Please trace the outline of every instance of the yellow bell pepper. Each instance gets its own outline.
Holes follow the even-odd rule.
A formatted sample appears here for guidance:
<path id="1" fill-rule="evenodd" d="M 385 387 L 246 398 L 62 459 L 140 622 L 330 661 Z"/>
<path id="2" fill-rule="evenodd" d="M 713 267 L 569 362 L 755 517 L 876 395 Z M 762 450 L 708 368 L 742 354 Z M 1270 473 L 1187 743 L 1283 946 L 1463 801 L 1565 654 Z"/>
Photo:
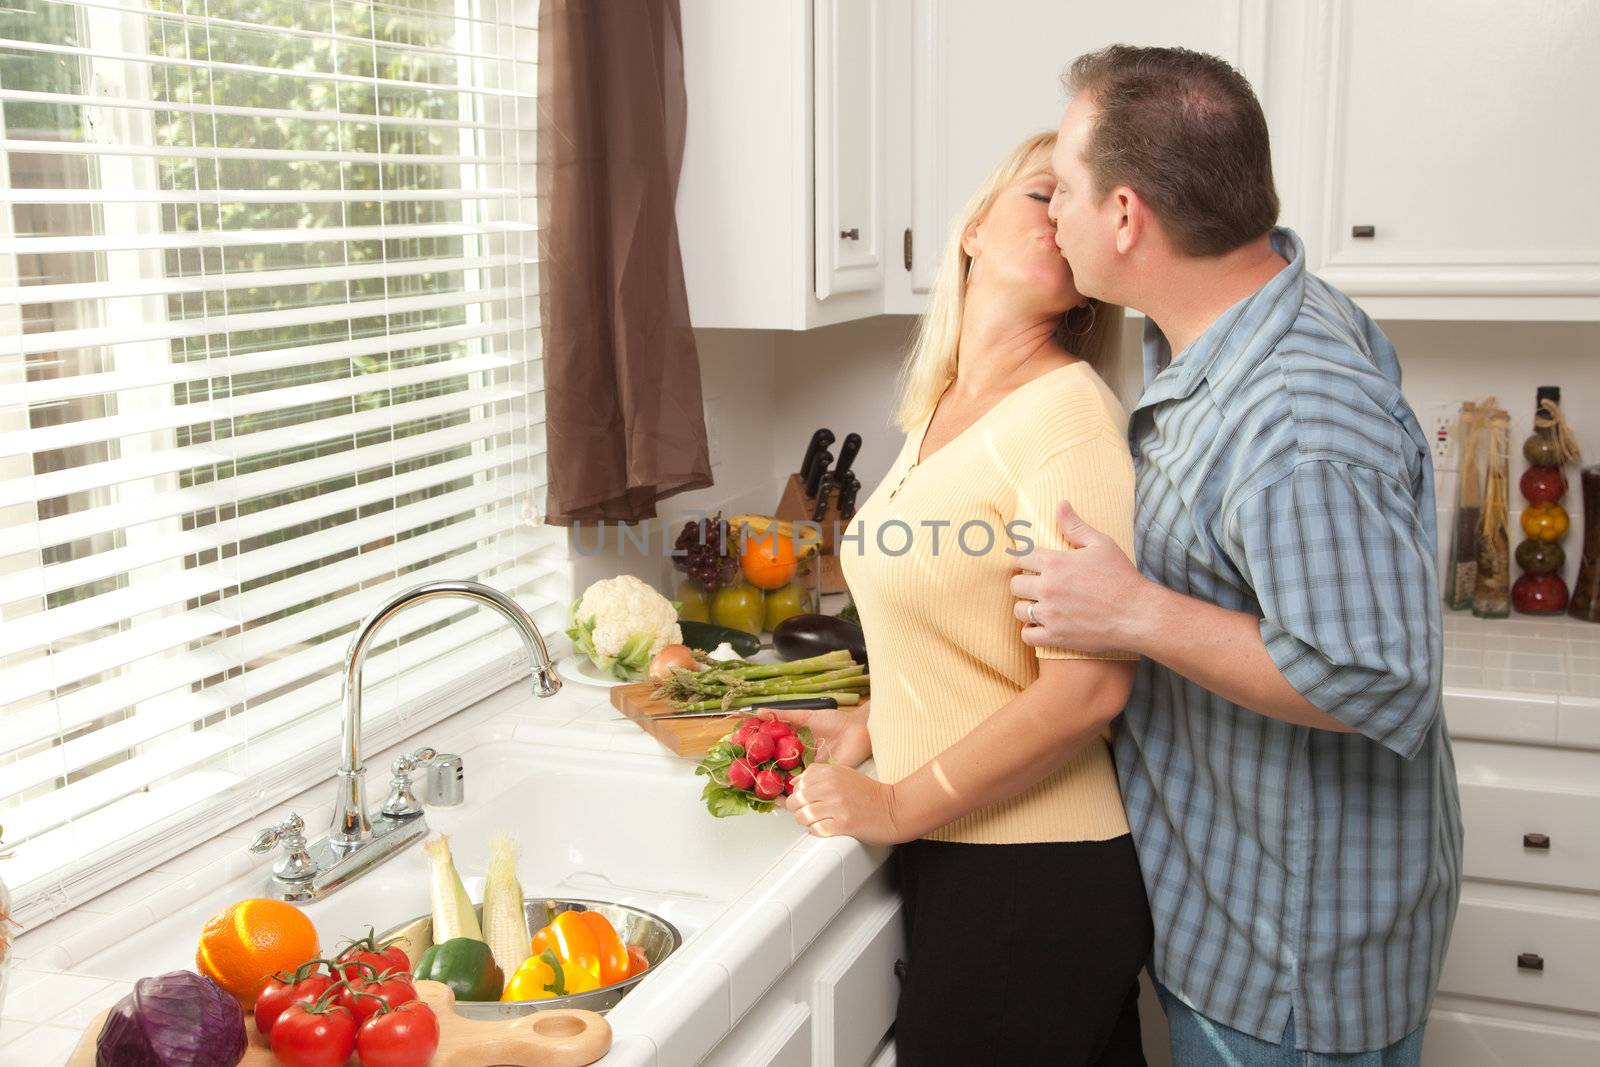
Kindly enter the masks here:
<path id="1" fill-rule="evenodd" d="M 547 950 L 539 955 L 531 956 L 520 965 L 506 984 L 500 999 L 504 1002 L 548 999 L 565 993 L 562 967 L 552 951 Z"/>
<path id="2" fill-rule="evenodd" d="M 506 1001 L 538 1000 L 585 992 L 598 988 L 598 980 L 583 968 L 563 966 L 553 950 L 546 948 L 539 953 L 526 959 L 507 983 L 500 999 Z"/>
<path id="3" fill-rule="evenodd" d="M 1522 513 L 1521 524 L 1526 535 L 1531 538 L 1544 541 L 1557 541 L 1567 532 L 1570 522 L 1567 512 L 1558 504 L 1550 502 L 1530 504 Z"/>
<path id="4" fill-rule="evenodd" d="M 579 912 L 567 911 L 556 915 L 552 922 L 535 933 L 532 938 L 532 953 L 536 956 L 547 950 L 552 951 L 567 971 L 582 970 L 593 976 L 597 988 L 601 973 L 601 949 L 595 933 Z M 570 991 L 575 979 L 569 975 L 567 983 Z"/>

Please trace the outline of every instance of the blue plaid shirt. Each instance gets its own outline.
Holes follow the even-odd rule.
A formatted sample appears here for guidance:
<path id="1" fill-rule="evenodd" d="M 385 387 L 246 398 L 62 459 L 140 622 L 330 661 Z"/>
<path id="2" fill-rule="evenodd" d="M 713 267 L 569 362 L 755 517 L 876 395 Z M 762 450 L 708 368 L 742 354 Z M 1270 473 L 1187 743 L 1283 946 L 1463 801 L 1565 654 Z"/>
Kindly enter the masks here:
<path id="1" fill-rule="evenodd" d="M 1427 441 L 1400 391 L 1396 353 L 1370 318 L 1343 295 L 1304 270 L 1303 246 L 1291 230 L 1277 229 L 1271 241 L 1289 265 L 1260 290 L 1231 308 L 1175 360 L 1154 323 L 1146 322 L 1147 386 L 1131 418 L 1130 435 L 1137 473 L 1136 549 L 1143 574 L 1180 593 L 1258 616 L 1265 645 L 1284 676 L 1311 702 L 1359 732 L 1344 734 L 1296 726 L 1243 709 L 1153 662 L 1144 660 L 1114 740 L 1119 774 L 1154 916 L 1153 974 L 1179 998 L 1212 1020 L 1264 1040 L 1280 1041 L 1292 1010 L 1298 1047 L 1327 1054 L 1374 1050 L 1397 1041 L 1425 1021 L 1459 896 L 1462 837 L 1454 764 L 1441 710 L 1442 627 L 1435 560 L 1434 489 Z"/>

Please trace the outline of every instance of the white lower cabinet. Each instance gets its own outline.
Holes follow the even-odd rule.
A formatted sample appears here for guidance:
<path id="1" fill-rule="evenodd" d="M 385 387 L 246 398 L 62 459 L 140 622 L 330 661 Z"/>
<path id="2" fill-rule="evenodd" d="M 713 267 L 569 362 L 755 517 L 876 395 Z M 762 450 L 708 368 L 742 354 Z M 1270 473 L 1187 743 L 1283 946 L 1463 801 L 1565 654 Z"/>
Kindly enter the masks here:
<path id="1" fill-rule="evenodd" d="M 1587 1031 L 1550 1023 L 1531 1023 L 1472 1012 L 1436 1009 L 1431 1015 L 1425 1035 L 1423 1061 L 1425 1067 L 1583 1067 L 1600 1063 L 1600 1029 Z"/>
<path id="2" fill-rule="evenodd" d="M 1526 743 L 1513 694 L 1472 693 L 1473 715 L 1457 718 L 1449 710 L 1463 702 L 1446 700 L 1460 783 L 1465 841 L 1462 898 L 1445 961 L 1438 999 L 1427 1025 L 1423 1067 L 1587 1067 L 1600 1064 L 1600 751 L 1578 745 Z"/>
<path id="3" fill-rule="evenodd" d="M 1465 885 L 1440 984 L 1443 993 L 1589 1013 L 1600 1012 L 1600 901 L 1577 895 L 1542 894 L 1489 887 L 1470 882 Z"/>
<path id="4" fill-rule="evenodd" d="M 710 1067 L 893 1067 L 892 1044 L 887 1062 L 881 1056 L 894 1020 L 899 988 L 895 965 L 905 952 L 900 900 L 889 881 L 886 868 L 878 870 L 793 965 L 741 1019 L 735 1021 L 731 1032 L 702 1062 Z"/>

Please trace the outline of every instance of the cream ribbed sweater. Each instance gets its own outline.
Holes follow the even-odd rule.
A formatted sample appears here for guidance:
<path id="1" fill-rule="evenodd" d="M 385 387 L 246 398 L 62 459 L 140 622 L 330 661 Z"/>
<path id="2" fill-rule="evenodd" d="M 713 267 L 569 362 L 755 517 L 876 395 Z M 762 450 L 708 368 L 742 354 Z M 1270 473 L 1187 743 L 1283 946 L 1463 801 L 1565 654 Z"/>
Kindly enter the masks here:
<path id="1" fill-rule="evenodd" d="M 1064 548 L 1054 515 L 1059 500 L 1068 499 L 1086 522 L 1116 539 L 1132 557 L 1133 471 L 1126 435 L 1126 417 L 1116 398 L 1086 363 L 1057 368 L 1017 388 L 920 464 L 915 462 L 931 415 L 908 438 L 888 474 L 860 508 L 838 550 L 865 632 L 872 679 L 870 730 L 878 775 L 887 783 L 901 780 L 934 758 L 1038 679 L 1037 658 L 1131 658 L 1032 648 L 1021 640 L 1009 586 L 1017 556 L 1029 540 L 1043 547 Z M 1033 788 L 1004 803 L 975 812 L 926 836 L 937 840 L 994 843 L 1106 840 L 1129 831 L 1106 741 L 1098 737 L 1070 763 Z"/>

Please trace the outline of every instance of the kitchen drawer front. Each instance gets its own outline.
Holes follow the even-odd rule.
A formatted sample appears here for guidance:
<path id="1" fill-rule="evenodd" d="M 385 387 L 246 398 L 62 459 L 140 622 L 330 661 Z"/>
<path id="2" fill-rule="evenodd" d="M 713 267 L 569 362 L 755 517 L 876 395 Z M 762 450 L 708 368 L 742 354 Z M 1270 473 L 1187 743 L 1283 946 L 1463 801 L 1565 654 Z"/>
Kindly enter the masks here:
<path id="1" fill-rule="evenodd" d="M 1435 1010 L 1430 1016 L 1425 1030 L 1422 1067 L 1571 1067 L 1584 1064 L 1600 1064 L 1600 1029 L 1589 1031 L 1574 1028 L 1549 1026 L 1463 1012 Z"/>
<path id="2" fill-rule="evenodd" d="M 733 1031 L 702 1063 L 702 1067 L 810 1067 L 812 1060 L 812 1013 L 809 1004 L 775 996 L 762 1002 L 736 1023 Z"/>
<path id="3" fill-rule="evenodd" d="M 855 929 L 814 980 L 812 1001 L 815 1013 L 814 1067 L 869 1067 L 894 1021 L 899 992 L 896 964 L 905 955 L 901 901 L 896 894 L 880 901 L 864 913 Z"/>
<path id="4" fill-rule="evenodd" d="M 1440 983 L 1441 992 L 1591 1013 L 1600 1012 L 1600 916 L 1565 910 L 1468 899 L 1462 902 L 1451 937 Z"/>
<path id="5" fill-rule="evenodd" d="M 1460 790 L 1465 836 L 1464 876 L 1550 887 L 1600 891 L 1600 796 L 1594 795 L 1463 783 Z"/>

